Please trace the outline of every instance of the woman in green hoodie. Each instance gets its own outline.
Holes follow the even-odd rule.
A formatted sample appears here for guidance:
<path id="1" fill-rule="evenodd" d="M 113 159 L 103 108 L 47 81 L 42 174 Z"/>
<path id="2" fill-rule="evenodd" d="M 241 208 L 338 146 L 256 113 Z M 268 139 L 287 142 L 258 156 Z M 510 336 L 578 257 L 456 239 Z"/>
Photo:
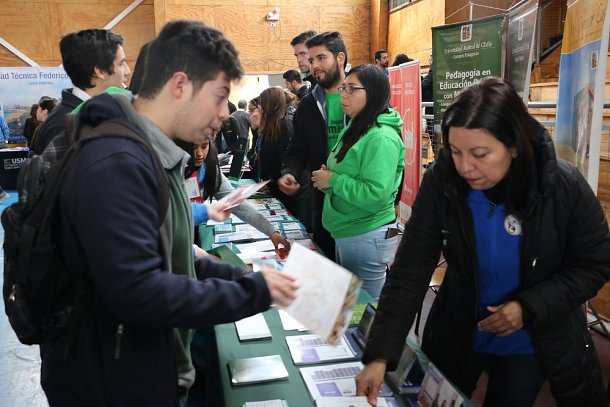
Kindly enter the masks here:
<path id="1" fill-rule="evenodd" d="M 383 72 L 370 63 L 352 69 L 347 75 L 343 84 L 340 88 L 342 109 L 352 120 L 340 134 L 338 141 L 329 154 L 327 165 L 312 173 L 313 186 L 325 192 L 322 220 L 324 226 L 336 241 L 336 261 L 363 280 L 363 286 L 373 297 L 378 298 L 384 282 L 386 270 L 394 255 L 398 242 L 397 237 L 387 238 L 388 229 L 395 223 L 394 200 L 399 186 L 404 165 L 404 147 L 401 137 L 402 121 L 398 113 L 389 107 L 390 85 Z"/>

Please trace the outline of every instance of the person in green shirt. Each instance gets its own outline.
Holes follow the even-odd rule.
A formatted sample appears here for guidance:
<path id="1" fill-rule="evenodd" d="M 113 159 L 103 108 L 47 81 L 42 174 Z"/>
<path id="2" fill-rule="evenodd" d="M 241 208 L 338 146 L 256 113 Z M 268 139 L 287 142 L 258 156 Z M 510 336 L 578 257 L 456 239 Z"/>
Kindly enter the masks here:
<path id="1" fill-rule="evenodd" d="M 404 167 L 404 157 L 405 149 L 401 137 L 402 120 L 397 112 L 389 107 L 390 86 L 385 75 L 372 64 L 357 66 L 348 73 L 341 88 L 341 106 L 346 115 L 352 118 L 350 124 L 340 132 L 339 139 L 330 151 L 327 163 L 312 174 L 313 186 L 325 193 L 322 217 L 323 226 L 330 232 L 336 243 L 336 261 L 363 280 L 363 286 L 373 297 L 378 298 L 384 283 L 387 266 L 391 261 L 398 245 L 398 237 L 387 238 L 388 229 L 395 224 L 394 201 Z"/>

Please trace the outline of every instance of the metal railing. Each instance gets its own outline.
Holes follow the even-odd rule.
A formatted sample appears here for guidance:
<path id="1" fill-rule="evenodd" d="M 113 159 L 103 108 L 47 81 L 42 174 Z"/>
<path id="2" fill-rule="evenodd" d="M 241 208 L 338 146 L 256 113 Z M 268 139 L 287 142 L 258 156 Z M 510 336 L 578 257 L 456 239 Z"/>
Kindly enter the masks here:
<path id="1" fill-rule="evenodd" d="M 556 109 L 557 105 L 557 102 L 551 101 L 539 101 L 535 102 L 528 102 L 528 108 L 551 108 Z M 434 116 L 429 114 L 425 114 L 424 111 L 426 107 L 433 107 L 433 102 L 421 102 L 422 118 L 429 120 L 434 119 Z M 538 120 L 542 125 L 546 127 L 555 127 L 555 121 L 548 120 L 544 121 Z M 610 130 L 610 124 L 602 124 L 602 130 Z M 610 101 L 604 101 L 603 108 L 610 108 Z"/>

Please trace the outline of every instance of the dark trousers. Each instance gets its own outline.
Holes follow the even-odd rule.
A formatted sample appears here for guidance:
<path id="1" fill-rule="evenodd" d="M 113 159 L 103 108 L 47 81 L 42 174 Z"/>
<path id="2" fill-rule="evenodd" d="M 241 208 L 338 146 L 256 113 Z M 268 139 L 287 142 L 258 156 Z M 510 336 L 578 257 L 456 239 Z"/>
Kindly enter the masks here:
<path id="1" fill-rule="evenodd" d="M 483 407 L 512 407 L 516 406 L 523 407 L 533 406 L 540 390 L 545 380 L 541 365 L 536 355 L 520 355 L 502 356 L 473 352 L 469 363 L 466 368 L 464 383 L 462 390 L 466 396 L 470 398 L 480 376 L 484 369 L 487 368 L 489 378 Z"/>
<path id="2" fill-rule="evenodd" d="M 322 213 L 324 197 L 324 194 L 316 189 L 311 190 L 312 204 L 312 217 L 313 239 L 314 241 L 324 253 L 328 259 L 335 261 L 335 242 L 331 235 L 322 225 Z"/>

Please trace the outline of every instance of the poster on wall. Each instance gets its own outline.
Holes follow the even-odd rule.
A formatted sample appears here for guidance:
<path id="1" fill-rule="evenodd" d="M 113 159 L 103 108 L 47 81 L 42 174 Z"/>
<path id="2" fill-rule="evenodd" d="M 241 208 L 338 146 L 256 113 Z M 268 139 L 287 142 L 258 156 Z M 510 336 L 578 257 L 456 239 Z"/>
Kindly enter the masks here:
<path id="1" fill-rule="evenodd" d="M 504 18 L 503 14 L 454 24 L 432 27 L 433 55 L 433 83 L 434 122 L 439 124 L 447 107 L 461 90 L 487 76 L 502 76 L 502 29 Z"/>
<path id="2" fill-rule="evenodd" d="M 62 89 L 73 87 L 70 80 L 63 68 L 53 67 L 5 67 L 0 69 L 0 112 L 4 117 L 8 125 L 10 134 L 9 143 L 21 143 L 26 141 L 23 135 L 23 128 L 26 120 L 30 115 L 31 106 L 37 103 L 42 96 L 48 96 L 60 100 Z"/>
<path id="3" fill-rule="evenodd" d="M 597 191 L 599 172 L 600 148 L 604 91 L 606 72 L 608 41 L 610 26 L 610 8 L 607 0 L 577 0 L 568 5 L 561 52 L 556 123 L 555 146 L 558 156 L 573 163 L 588 181 L 593 191 Z"/>
<path id="4" fill-rule="evenodd" d="M 534 52 L 534 37 L 536 29 L 538 10 L 538 0 L 525 0 L 510 8 L 508 15 L 507 55 L 506 60 L 505 77 L 513 86 L 527 105 L 529 99 L 529 91 L 531 72 L 531 68 Z"/>
<path id="5" fill-rule="evenodd" d="M 421 176 L 421 96 L 420 65 L 419 61 L 413 61 L 396 67 L 389 68 L 389 76 L 391 87 L 391 96 L 390 103 L 399 113 L 403 121 L 402 136 L 405 147 L 405 160 L 404 177 L 402 186 L 400 206 L 400 223 L 404 225 L 410 217 L 414 201 L 419 188 Z"/>

